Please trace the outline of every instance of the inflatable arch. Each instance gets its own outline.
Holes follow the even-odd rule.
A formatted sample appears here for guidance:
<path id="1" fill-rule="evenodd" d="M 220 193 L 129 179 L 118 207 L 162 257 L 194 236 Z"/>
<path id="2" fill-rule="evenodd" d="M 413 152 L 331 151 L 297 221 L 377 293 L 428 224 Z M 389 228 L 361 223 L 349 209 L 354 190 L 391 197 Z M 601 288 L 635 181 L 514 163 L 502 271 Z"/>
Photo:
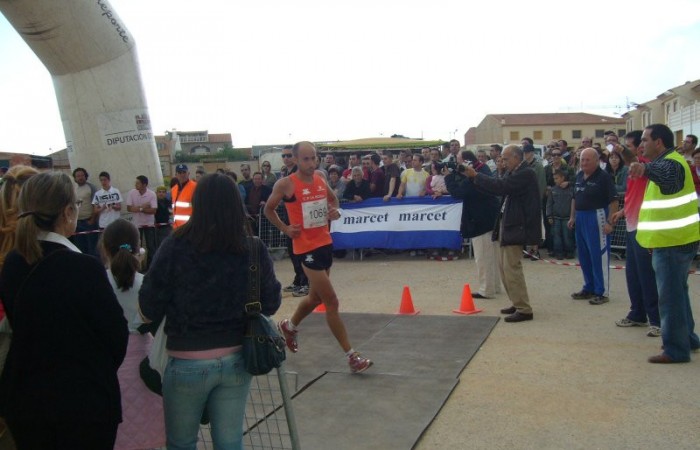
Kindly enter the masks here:
<path id="1" fill-rule="evenodd" d="M 93 176 L 91 181 L 97 183 L 96 174 L 104 170 L 110 173 L 114 184 L 122 190 L 132 189 L 136 175 L 146 175 L 152 188 L 163 182 L 162 173 L 141 81 L 134 39 L 107 0 L 86 1 L 82 0 L 36 0 L 28 1 L 0 0 L 0 11 L 47 68 L 52 77 L 64 131 L 69 160 L 72 168 L 85 167 Z"/>

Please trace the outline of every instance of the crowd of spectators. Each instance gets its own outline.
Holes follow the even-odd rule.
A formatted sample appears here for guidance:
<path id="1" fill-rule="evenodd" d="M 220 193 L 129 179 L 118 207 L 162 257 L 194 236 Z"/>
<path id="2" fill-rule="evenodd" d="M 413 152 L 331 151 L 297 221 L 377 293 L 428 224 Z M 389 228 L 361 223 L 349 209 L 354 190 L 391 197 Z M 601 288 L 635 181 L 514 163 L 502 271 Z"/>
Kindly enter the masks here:
<path id="1" fill-rule="evenodd" d="M 522 274 L 522 259 L 539 260 L 543 250 L 560 260 L 578 257 L 582 268 L 583 287 L 570 296 L 575 300 L 588 300 L 592 306 L 608 303 L 610 235 L 618 221 L 626 220 L 627 284 L 630 301 L 630 314 L 615 323 L 619 327 L 649 326 L 648 337 L 663 336 L 665 352 L 648 360 L 654 363 L 686 362 L 689 351 L 700 348 L 688 302 L 686 271 L 698 247 L 697 217 L 684 217 L 677 234 L 648 233 L 675 221 L 660 221 L 647 200 L 684 209 L 677 214 L 687 214 L 687 199 L 692 197 L 694 211 L 698 211 L 700 188 L 700 151 L 697 136 L 687 135 L 680 147 L 673 148 L 673 134 L 661 124 L 620 136 L 607 131 L 601 144 L 586 136 L 577 147 L 564 140 L 551 141 L 539 155 L 530 137 L 504 149 L 495 143 L 487 149 L 463 150 L 456 139 L 443 146 L 411 151 L 353 152 L 344 157 L 330 153 L 319 156 L 316 167 L 326 175 L 328 184 L 341 202 L 359 203 L 373 197 L 389 203 L 408 197 L 434 198 L 449 195 L 463 202 L 461 233 L 473 246 L 478 278 L 477 298 L 490 298 L 499 294 L 502 279 L 513 306 L 503 309 L 509 323 L 527 321 L 534 317 Z M 171 267 L 158 250 L 172 233 L 188 242 L 183 251 L 200 241 L 211 252 L 218 248 L 204 228 L 208 217 L 219 217 L 225 208 L 237 210 L 223 219 L 237 224 L 237 237 L 229 243 L 237 268 L 245 266 L 242 235 L 255 226 L 276 182 L 297 170 L 290 146 L 282 151 L 283 165 L 276 174 L 269 161 L 263 161 L 259 172 L 242 163 L 239 174 L 221 169 L 210 176 L 198 168 L 193 179 L 186 164 L 179 164 L 170 187 L 158 186 L 152 191 L 147 176 L 137 175 L 126 197 L 114 186 L 108 171 L 99 172 L 99 187 L 92 184 L 86 169 L 78 167 L 69 176 L 53 173 L 37 175 L 37 170 L 16 165 L 4 174 L 0 197 L 0 268 L 4 268 L 0 292 L 10 320 L 23 312 L 17 300 L 20 295 L 46 308 L 41 314 L 59 314 L 79 328 L 87 326 L 79 320 L 80 314 L 93 315 L 98 307 L 102 323 L 111 314 L 110 324 L 98 329 L 90 324 L 91 333 L 103 334 L 112 347 L 111 354 L 85 360 L 55 380 L 62 390 L 80 364 L 100 375 L 95 385 L 113 392 L 117 386 L 117 369 L 131 352 L 142 355 L 149 344 L 132 336 L 147 319 L 134 314 L 136 294 L 151 264 Z M 71 398 L 54 405 L 30 404 L 40 418 L 18 414 L 19 406 L 37 385 L 34 380 L 42 376 L 15 354 L 23 348 L 31 355 L 28 338 L 54 339 L 44 330 L 23 329 L 21 321 L 15 329 L 16 350 L 10 349 L 11 372 L 2 382 L 12 384 L 14 391 L 0 390 L 0 398 L 20 440 L 33 443 L 32 431 L 38 426 L 50 430 L 60 426 L 41 412 L 47 407 L 67 411 L 66 418 L 82 419 L 92 411 L 71 406 Z M 122 412 L 112 397 L 98 404 L 106 419 L 86 435 L 67 434 L 67 440 L 100 442 L 117 440 L 117 424 Z M 73 302 L 79 301 L 79 314 L 63 314 L 48 303 L 46 287 L 65 286 Z M 169 311 L 179 312 L 177 303 L 167 307 L 157 289 L 149 289 L 146 317 L 159 320 Z M 309 294 L 309 282 L 291 250 L 296 279 L 282 290 L 299 297 Z M 65 272 L 69 268 L 80 268 L 79 275 L 94 274 L 91 286 L 99 296 L 69 290 L 75 271 Z M 189 427 L 173 439 L 187 440 L 196 423 L 165 411 L 167 427 Z M 72 341 L 66 336 L 58 343 L 62 348 L 85 349 L 95 356 L 100 352 L 84 340 Z M 227 197 L 226 208 L 206 199 L 197 182 Z M 198 195 L 202 206 L 197 223 L 193 225 L 193 201 Z M 60 364 L 58 353 L 41 367 L 48 373 Z M 191 357 L 186 339 L 171 350 Z M 53 271 L 33 272 L 33 264 L 45 260 Z M 177 316 L 166 329 L 177 335 L 178 322 L 190 319 Z M 27 288 L 21 281 L 33 275 L 42 281 Z M 228 336 L 226 352 L 239 343 L 238 338 Z M 32 358 L 38 361 L 51 354 L 48 347 Z M 168 281 L 146 276 L 146 286 Z M 669 268 L 670 260 L 682 258 L 683 266 Z M 120 218 L 125 212 L 131 213 L 131 224 Z M 223 239 L 228 229 L 221 228 L 214 233 Z M 133 382 L 133 373 L 125 375 L 125 384 Z M 239 421 L 241 410 L 238 404 L 234 412 Z M 273 289 L 281 289 L 272 276 Z M 20 246 L 14 239 L 16 229 Z"/>

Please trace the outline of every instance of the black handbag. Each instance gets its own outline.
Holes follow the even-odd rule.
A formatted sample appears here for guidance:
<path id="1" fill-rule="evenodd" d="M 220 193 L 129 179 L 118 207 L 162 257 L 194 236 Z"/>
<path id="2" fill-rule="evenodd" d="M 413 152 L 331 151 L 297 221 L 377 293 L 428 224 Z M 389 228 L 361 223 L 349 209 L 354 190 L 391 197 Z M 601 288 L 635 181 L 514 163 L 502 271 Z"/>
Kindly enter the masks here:
<path id="1" fill-rule="evenodd" d="M 265 375 L 275 368 L 279 368 L 286 358 L 285 347 L 285 340 L 280 335 L 271 319 L 262 314 L 260 299 L 259 248 L 260 242 L 255 238 L 249 238 L 248 242 L 249 250 L 249 301 L 245 306 L 246 324 L 242 351 L 246 369 L 251 375 Z"/>

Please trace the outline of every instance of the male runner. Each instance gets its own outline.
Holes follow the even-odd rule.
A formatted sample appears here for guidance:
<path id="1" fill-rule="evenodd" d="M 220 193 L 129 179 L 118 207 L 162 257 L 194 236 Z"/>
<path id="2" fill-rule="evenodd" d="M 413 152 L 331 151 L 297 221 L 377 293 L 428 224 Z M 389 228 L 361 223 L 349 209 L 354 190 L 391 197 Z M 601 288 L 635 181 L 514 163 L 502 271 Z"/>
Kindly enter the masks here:
<path id="1" fill-rule="evenodd" d="M 285 319 L 279 322 L 278 326 L 286 341 L 287 346 L 291 352 L 298 352 L 297 335 L 297 327 L 321 302 L 325 306 L 327 324 L 346 355 L 352 373 L 361 373 L 371 366 L 372 362 L 355 351 L 350 344 L 344 324 L 339 314 L 339 302 L 329 277 L 330 268 L 332 264 L 332 242 L 327 221 L 339 219 L 338 199 L 328 186 L 324 175 L 316 169 L 316 148 L 311 142 L 302 141 L 295 144 L 292 151 L 297 161 L 297 172 L 276 182 L 271 195 L 265 205 L 264 214 L 276 227 L 292 239 L 294 255 L 302 256 L 302 266 L 309 280 L 310 289 L 308 296 L 302 299 L 291 319 Z M 290 224 L 286 225 L 277 214 L 276 207 L 284 200 Z"/>

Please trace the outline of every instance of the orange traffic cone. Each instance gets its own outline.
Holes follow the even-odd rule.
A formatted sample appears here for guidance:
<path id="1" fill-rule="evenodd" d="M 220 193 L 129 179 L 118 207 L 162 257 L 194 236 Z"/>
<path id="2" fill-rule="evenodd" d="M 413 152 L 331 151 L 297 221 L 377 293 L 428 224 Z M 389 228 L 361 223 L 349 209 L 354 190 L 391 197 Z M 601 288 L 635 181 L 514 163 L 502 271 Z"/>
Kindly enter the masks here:
<path id="1" fill-rule="evenodd" d="M 453 310 L 454 313 L 469 315 L 481 312 L 484 310 L 480 309 L 476 309 L 474 305 L 473 299 L 470 287 L 468 283 L 464 285 L 462 295 L 461 302 L 459 310 Z"/>
<path id="2" fill-rule="evenodd" d="M 415 310 L 414 307 L 409 287 L 404 285 L 401 301 L 400 308 L 397 314 L 404 315 L 417 315 L 420 311 Z"/>
<path id="3" fill-rule="evenodd" d="M 326 313 L 326 308 L 324 303 L 320 303 L 312 312 L 315 313 Z"/>

